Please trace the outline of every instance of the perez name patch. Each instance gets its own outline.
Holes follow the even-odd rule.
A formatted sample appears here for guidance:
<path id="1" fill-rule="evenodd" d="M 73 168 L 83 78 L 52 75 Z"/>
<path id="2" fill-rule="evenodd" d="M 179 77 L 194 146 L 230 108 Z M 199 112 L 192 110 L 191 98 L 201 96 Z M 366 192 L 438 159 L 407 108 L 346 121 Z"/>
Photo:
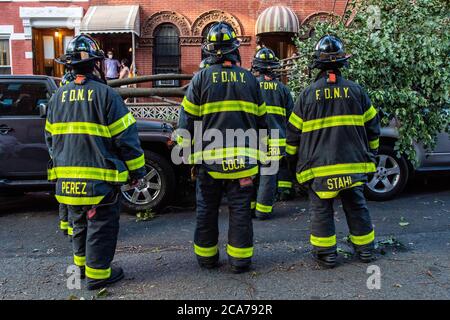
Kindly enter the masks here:
<path id="1" fill-rule="evenodd" d="M 86 189 L 87 183 L 85 182 L 64 181 L 63 181 L 62 180 L 61 187 L 61 191 L 63 194 L 70 195 L 87 195 L 87 193 Z"/>

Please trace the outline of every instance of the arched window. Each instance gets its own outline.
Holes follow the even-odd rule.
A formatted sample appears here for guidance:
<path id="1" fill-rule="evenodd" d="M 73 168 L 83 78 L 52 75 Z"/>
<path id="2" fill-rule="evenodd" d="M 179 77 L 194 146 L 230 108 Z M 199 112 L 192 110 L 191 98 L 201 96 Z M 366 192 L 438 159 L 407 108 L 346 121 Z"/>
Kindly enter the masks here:
<path id="1" fill-rule="evenodd" d="M 180 46 L 179 33 L 177 28 L 174 24 L 166 23 L 157 27 L 154 33 L 155 41 L 154 39 L 153 60 L 153 74 L 174 73 L 180 73 Z M 180 85 L 175 81 L 169 80 L 171 81 L 157 81 L 154 86 L 175 86 Z"/>

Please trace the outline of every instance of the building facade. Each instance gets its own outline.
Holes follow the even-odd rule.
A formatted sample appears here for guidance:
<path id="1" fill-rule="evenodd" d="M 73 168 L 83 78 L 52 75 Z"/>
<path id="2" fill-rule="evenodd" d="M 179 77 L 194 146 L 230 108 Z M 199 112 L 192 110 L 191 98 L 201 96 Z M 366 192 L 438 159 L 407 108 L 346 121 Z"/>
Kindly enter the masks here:
<path id="1" fill-rule="evenodd" d="M 233 26 L 242 42 L 241 53 L 243 66 L 248 68 L 258 45 L 264 45 L 273 49 L 282 59 L 291 56 L 295 51 L 292 40 L 300 25 L 311 22 L 316 19 L 328 18 L 333 14 L 340 16 L 345 12 L 348 0 L 288 0 L 284 1 L 254 0 L 243 0 L 239 1 L 223 0 L 184 1 L 180 0 L 164 1 L 143 1 L 139 3 L 128 0 L 96 0 L 46 1 L 0 0 L 6 8 L 6 13 L 0 20 L 0 73 L 27 74 L 33 73 L 60 76 L 63 70 L 52 62 L 53 58 L 63 51 L 66 43 L 78 32 L 89 33 L 99 40 L 103 48 L 114 52 L 117 59 L 125 58 L 134 63 L 134 69 L 138 75 L 144 75 L 162 73 L 194 73 L 202 59 L 201 45 L 211 24 L 218 21 L 225 21 Z M 181 85 L 175 82 L 159 82 L 152 85 L 161 86 Z"/>

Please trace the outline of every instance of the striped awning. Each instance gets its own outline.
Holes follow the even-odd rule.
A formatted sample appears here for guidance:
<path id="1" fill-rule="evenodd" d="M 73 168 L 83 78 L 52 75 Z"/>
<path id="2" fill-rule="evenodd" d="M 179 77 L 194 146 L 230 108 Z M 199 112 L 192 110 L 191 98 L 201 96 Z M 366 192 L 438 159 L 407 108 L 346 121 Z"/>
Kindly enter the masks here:
<path id="1" fill-rule="evenodd" d="M 95 34 L 98 33 L 130 33 L 132 32 L 139 36 L 140 32 L 139 19 L 139 5 L 121 5 L 115 6 L 90 6 L 81 23 L 80 30 L 81 33 Z"/>
<path id="2" fill-rule="evenodd" d="M 266 33 L 298 33 L 299 29 L 299 21 L 297 16 L 293 10 L 288 7 L 282 6 L 273 6 L 264 10 L 259 16 L 256 22 L 256 35 Z"/>

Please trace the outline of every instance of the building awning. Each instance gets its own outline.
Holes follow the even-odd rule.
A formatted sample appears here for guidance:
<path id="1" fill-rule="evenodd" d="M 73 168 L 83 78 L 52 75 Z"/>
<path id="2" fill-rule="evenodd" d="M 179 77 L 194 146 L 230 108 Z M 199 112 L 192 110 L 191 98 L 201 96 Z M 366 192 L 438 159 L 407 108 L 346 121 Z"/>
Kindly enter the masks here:
<path id="1" fill-rule="evenodd" d="M 83 33 L 95 34 L 102 33 L 134 33 L 139 36 L 140 35 L 139 10 L 139 5 L 125 5 L 121 6 L 90 6 L 81 23 L 80 32 Z"/>
<path id="2" fill-rule="evenodd" d="M 273 6 L 264 10 L 259 16 L 256 22 L 256 35 L 267 33 L 298 33 L 299 29 L 299 21 L 297 16 L 293 10 L 288 7 L 282 6 Z"/>

